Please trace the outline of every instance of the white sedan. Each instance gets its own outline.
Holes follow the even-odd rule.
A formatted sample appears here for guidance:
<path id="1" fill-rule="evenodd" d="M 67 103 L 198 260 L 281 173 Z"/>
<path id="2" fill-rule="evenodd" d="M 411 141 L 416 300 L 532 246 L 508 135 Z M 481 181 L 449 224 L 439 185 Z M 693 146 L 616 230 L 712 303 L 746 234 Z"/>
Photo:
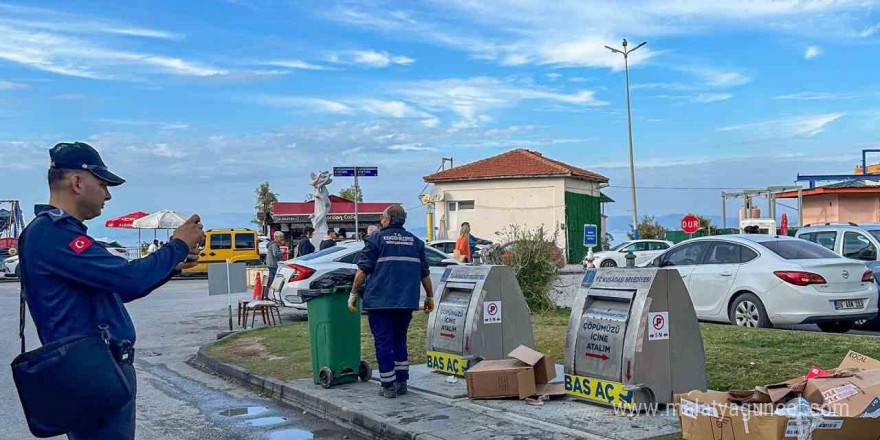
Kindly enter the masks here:
<path id="1" fill-rule="evenodd" d="M 300 295 L 300 291 L 309 289 L 311 282 L 332 271 L 342 269 L 355 270 L 357 261 L 364 246 L 362 240 L 343 243 L 308 255 L 279 263 L 278 271 L 270 289 L 270 294 L 281 299 L 285 306 L 306 310 L 306 306 Z M 438 285 L 447 266 L 461 264 L 449 256 L 436 249 L 426 246 L 425 248 L 430 268 L 430 274 L 434 287 Z M 421 289 L 421 301 L 425 295 L 424 289 Z"/>
<path id="2" fill-rule="evenodd" d="M 843 258 L 819 245 L 791 237 L 760 235 L 729 235 L 697 238 L 678 244 L 653 261 L 652 266 L 677 268 L 686 284 L 699 320 L 729 322 L 738 326 L 767 328 L 777 325 L 815 323 L 825 332 L 847 332 L 856 320 L 873 318 L 878 312 L 878 290 L 873 274 L 864 263 Z"/>
<path id="3" fill-rule="evenodd" d="M 18 256 L 12 256 L 0 261 L 0 276 L 7 277 L 13 277 L 18 278 L 19 276 L 18 268 L 19 258 Z"/>
<path id="4" fill-rule="evenodd" d="M 673 246 L 672 242 L 660 240 L 635 240 L 621 243 L 613 247 L 609 250 L 593 254 L 593 267 L 626 267 L 626 261 L 625 257 L 627 253 L 631 251 L 636 258 L 635 263 L 636 266 L 642 266 L 648 263 L 668 249 Z M 585 268 L 587 265 L 586 256 L 584 262 Z"/>

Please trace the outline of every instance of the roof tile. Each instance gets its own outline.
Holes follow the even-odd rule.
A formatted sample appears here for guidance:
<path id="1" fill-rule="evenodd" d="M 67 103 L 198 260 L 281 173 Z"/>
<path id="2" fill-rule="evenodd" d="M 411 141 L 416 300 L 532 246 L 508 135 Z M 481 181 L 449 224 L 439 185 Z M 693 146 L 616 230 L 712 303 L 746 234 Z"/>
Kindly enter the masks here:
<path id="1" fill-rule="evenodd" d="M 425 181 L 431 183 L 470 180 L 480 180 L 510 178 L 545 177 L 551 176 L 570 177 L 591 181 L 602 182 L 608 182 L 608 178 L 593 172 L 545 157 L 541 153 L 525 149 L 517 149 L 502 154 L 446 170 L 424 177 Z"/>

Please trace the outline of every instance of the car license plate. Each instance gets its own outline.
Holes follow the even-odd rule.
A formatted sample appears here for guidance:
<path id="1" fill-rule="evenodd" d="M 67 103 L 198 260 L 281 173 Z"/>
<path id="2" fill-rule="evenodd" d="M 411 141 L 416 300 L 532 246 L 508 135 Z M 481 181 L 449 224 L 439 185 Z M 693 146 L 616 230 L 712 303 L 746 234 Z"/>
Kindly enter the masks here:
<path id="1" fill-rule="evenodd" d="M 834 300 L 834 306 L 835 310 L 860 309 L 864 307 L 864 303 L 862 299 L 857 299 L 853 300 Z"/>

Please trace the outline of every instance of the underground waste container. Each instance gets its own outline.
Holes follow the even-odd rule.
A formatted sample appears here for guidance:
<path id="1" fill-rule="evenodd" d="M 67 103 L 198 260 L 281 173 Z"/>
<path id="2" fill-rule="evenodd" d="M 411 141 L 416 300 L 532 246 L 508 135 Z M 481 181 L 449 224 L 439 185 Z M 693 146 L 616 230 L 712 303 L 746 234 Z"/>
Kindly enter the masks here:
<path id="1" fill-rule="evenodd" d="M 300 294 L 307 305 L 308 321 L 313 377 L 314 383 L 326 388 L 340 384 L 354 382 L 359 379 L 365 382 L 369 380 L 372 374 L 370 364 L 361 359 L 361 331 L 360 320 L 361 316 L 360 301 L 356 312 L 349 312 L 347 304 L 351 286 L 338 286 L 329 288 L 301 290 Z"/>

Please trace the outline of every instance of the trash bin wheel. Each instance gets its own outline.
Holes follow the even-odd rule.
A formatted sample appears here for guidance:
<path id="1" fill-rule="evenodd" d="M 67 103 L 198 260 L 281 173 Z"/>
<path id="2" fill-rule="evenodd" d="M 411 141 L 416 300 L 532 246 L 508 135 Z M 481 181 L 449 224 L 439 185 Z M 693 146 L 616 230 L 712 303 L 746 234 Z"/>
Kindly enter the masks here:
<path id="1" fill-rule="evenodd" d="M 328 389 L 331 387 L 334 377 L 332 370 L 327 367 L 322 367 L 319 372 L 319 381 L 321 386 Z"/>
<path id="2" fill-rule="evenodd" d="M 368 382 L 371 378 L 372 374 L 372 370 L 370 364 L 366 361 L 362 360 L 360 361 L 358 377 L 363 382 Z"/>

